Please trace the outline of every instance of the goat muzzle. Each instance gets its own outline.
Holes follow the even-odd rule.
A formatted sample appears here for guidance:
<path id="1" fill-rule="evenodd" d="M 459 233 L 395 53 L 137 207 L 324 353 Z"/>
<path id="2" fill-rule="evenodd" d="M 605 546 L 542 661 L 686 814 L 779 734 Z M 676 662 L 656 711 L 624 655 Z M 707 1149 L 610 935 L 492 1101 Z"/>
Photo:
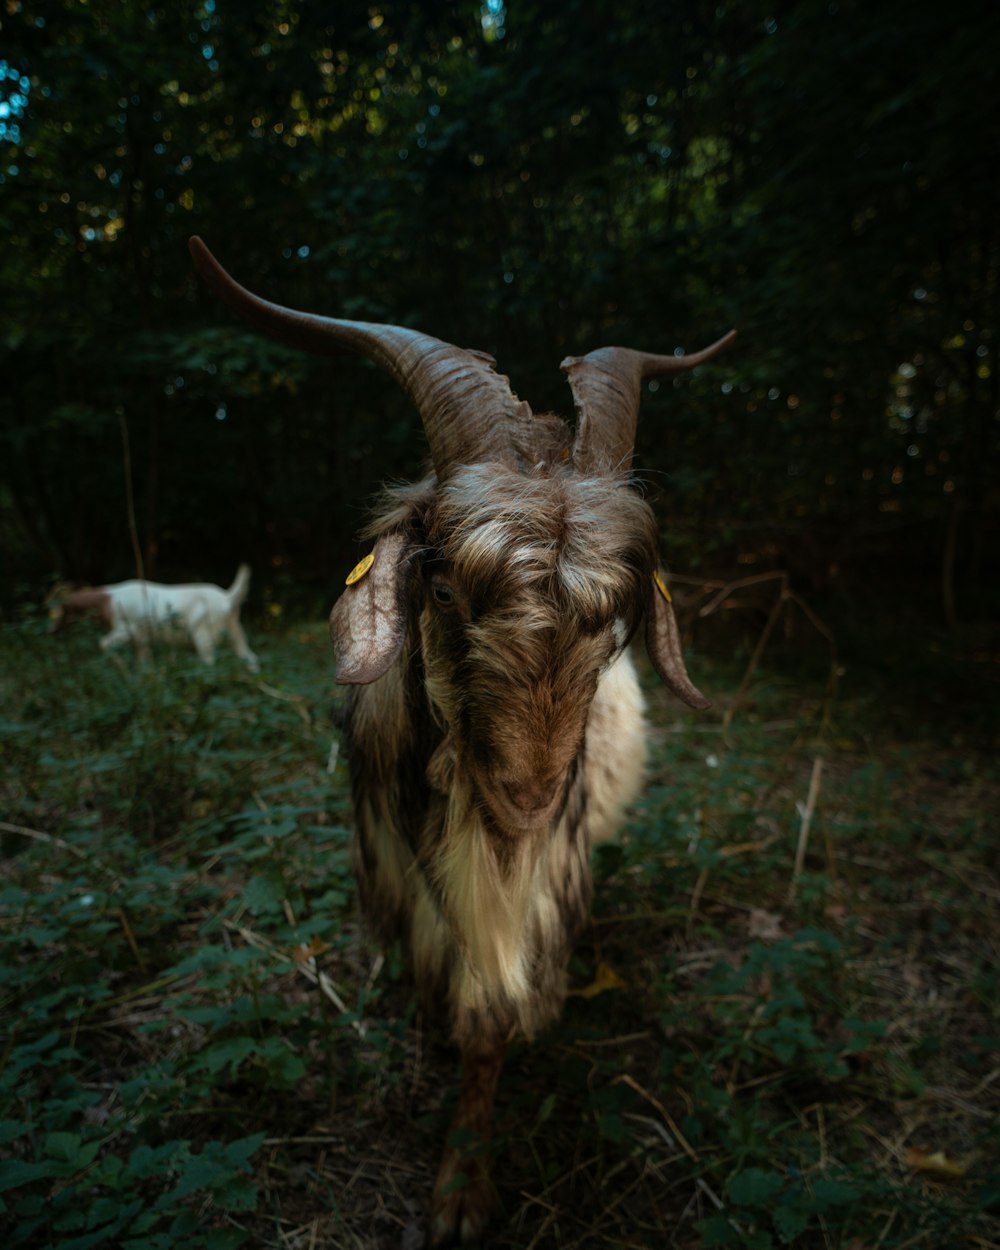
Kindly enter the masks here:
<path id="1" fill-rule="evenodd" d="M 551 824 L 560 812 L 565 801 L 567 778 L 563 776 L 553 781 L 533 779 L 529 781 L 492 782 L 481 785 L 482 796 L 494 817 L 503 828 L 515 832 L 528 832 Z"/>

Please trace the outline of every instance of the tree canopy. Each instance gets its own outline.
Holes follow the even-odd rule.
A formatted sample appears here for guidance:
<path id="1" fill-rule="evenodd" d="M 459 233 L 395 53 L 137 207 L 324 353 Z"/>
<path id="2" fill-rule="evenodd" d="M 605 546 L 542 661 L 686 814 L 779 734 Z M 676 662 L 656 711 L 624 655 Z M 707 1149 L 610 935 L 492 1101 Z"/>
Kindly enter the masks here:
<path id="1" fill-rule="evenodd" d="M 644 398 L 636 466 L 655 496 L 673 562 L 688 568 L 782 567 L 816 587 L 865 584 L 930 602 L 947 617 L 987 607 L 986 558 L 998 532 L 997 290 L 1000 259 L 1000 120 L 994 107 L 1000 10 L 979 2 L 955 15 L 928 1 L 797 0 L 771 6 L 687 0 L 658 16 L 634 1 L 442 0 L 329 5 L 310 0 L 46 0 L 9 0 L 0 22 L 0 221 L 3 230 L 0 425 L 0 527 L 6 588 L 64 576 L 112 581 L 134 571 L 125 486 L 129 479 L 145 572 L 225 578 L 247 557 L 281 586 L 323 584 L 352 563 L 361 508 L 381 478 L 412 475 L 424 453 L 416 416 L 386 378 L 353 360 L 307 360 L 247 333 L 198 286 L 185 241 L 197 232 L 244 284 L 282 302 L 336 315 L 408 324 L 491 354 L 534 407 L 571 408 L 559 360 L 612 341 L 656 351 L 697 349 L 734 324 L 741 335 L 722 360 Z"/>

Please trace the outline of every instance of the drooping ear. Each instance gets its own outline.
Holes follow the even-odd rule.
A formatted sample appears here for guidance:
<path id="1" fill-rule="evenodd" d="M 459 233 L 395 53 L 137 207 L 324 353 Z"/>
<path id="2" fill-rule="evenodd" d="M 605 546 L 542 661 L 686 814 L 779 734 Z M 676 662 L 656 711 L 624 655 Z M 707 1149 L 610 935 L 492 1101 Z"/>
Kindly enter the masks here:
<path id="1" fill-rule="evenodd" d="M 359 564 L 350 576 L 349 584 L 332 609 L 330 616 L 330 632 L 336 659 L 336 681 L 340 684 L 368 684 L 380 678 L 397 658 L 405 641 L 407 630 L 406 602 L 408 573 L 416 554 L 408 535 L 403 530 L 394 530 L 379 538 L 371 555 Z"/>
<path id="2" fill-rule="evenodd" d="M 646 621 L 646 643 L 649 656 L 659 676 L 674 695 L 693 708 L 704 711 L 712 703 L 700 693 L 690 680 L 683 661 L 680 635 L 669 594 L 661 574 L 657 571 L 650 580 L 647 600 Z"/>

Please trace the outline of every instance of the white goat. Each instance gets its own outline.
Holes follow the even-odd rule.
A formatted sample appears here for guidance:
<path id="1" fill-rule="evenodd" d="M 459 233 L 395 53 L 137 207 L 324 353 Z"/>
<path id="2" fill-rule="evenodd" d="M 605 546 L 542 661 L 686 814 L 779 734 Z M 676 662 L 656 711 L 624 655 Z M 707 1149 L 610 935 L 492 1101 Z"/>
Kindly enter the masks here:
<path id="1" fill-rule="evenodd" d="M 86 616 L 99 618 L 111 630 L 100 639 L 100 647 L 105 651 L 127 644 L 133 645 L 142 659 L 148 659 L 151 642 L 158 641 L 173 643 L 191 641 L 204 664 L 213 664 L 216 643 L 227 632 L 234 651 L 254 673 L 259 671 L 259 661 L 249 645 L 239 619 L 241 606 L 249 591 L 250 567 L 242 563 L 229 590 L 213 584 L 203 583 L 168 585 L 139 579 L 93 588 L 75 590 L 57 587 L 48 596 L 52 632 L 60 630 L 72 619 Z"/>

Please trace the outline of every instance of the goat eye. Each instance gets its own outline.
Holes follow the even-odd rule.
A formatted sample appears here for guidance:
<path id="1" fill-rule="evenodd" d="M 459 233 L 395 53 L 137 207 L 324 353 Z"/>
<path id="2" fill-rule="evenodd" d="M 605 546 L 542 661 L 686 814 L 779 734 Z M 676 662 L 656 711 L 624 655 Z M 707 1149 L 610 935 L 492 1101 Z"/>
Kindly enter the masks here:
<path id="1" fill-rule="evenodd" d="M 449 607 L 454 604 L 455 598 L 453 590 L 445 584 L 435 581 L 432 585 L 432 594 L 437 604 L 444 607 Z"/>

